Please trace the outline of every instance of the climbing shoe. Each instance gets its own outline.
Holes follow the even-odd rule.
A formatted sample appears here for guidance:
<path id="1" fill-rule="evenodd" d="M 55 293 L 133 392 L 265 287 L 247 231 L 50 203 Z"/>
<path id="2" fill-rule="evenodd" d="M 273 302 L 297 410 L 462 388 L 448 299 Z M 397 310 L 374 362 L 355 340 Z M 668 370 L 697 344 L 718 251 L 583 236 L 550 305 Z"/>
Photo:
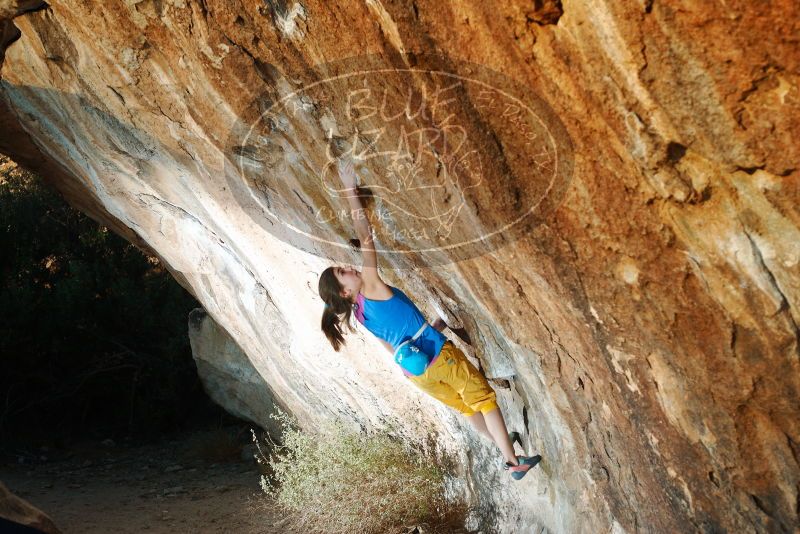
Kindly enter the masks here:
<path id="1" fill-rule="evenodd" d="M 528 456 L 516 456 L 519 465 L 515 466 L 508 462 L 505 462 L 504 469 L 511 471 L 511 475 L 514 480 L 521 480 L 529 470 L 538 464 L 542 458 L 540 455 Z"/>

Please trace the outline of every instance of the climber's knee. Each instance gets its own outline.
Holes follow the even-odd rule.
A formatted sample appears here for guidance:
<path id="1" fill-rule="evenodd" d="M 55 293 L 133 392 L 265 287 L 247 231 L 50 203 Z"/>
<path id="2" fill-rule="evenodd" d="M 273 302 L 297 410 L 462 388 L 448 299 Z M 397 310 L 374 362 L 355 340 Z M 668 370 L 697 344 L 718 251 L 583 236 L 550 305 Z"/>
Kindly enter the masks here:
<path id="1" fill-rule="evenodd" d="M 499 405 L 497 404 L 496 399 L 493 394 L 492 398 L 471 406 L 474 409 L 485 415 L 495 410 L 499 410 Z"/>

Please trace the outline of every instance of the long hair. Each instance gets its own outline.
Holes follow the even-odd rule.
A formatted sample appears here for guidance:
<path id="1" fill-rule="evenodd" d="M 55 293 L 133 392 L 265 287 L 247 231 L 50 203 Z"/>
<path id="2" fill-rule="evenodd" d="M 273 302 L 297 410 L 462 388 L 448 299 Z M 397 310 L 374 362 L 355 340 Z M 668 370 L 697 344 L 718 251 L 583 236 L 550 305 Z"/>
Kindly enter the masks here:
<path id="1" fill-rule="evenodd" d="M 351 320 L 353 313 L 353 302 L 339 294 L 344 289 L 334 275 L 334 267 L 329 267 L 320 274 L 318 289 L 319 295 L 326 304 L 321 321 L 321 328 L 336 352 L 346 343 L 343 337 L 345 324 L 351 332 L 356 332 Z"/>

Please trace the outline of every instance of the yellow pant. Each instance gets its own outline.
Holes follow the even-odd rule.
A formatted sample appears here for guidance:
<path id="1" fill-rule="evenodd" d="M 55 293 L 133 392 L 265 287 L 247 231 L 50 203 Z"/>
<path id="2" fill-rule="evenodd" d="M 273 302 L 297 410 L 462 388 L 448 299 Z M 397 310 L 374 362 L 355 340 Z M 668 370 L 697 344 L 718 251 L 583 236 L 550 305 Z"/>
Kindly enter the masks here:
<path id="1" fill-rule="evenodd" d="M 430 395 L 467 416 L 473 415 L 479 411 L 484 414 L 498 408 L 496 400 L 496 394 L 484 376 L 467 358 L 464 353 L 449 341 L 443 345 L 439 356 L 426 370 L 422 375 L 408 377 L 416 386 Z"/>

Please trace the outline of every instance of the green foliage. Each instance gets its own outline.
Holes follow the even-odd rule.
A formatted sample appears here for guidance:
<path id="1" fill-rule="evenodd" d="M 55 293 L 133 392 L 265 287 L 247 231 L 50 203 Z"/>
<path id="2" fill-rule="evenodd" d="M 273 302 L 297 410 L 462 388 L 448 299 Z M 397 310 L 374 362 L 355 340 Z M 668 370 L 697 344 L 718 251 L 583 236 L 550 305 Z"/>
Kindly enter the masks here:
<path id="1" fill-rule="evenodd" d="M 86 427 L 106 426 L 106 434 L 149 431 L 157 432 L 183 419 L 199 396 L 186 395 L 189 388 L 202 395 L 187 336 L 187 313 L 199 304 L 177 284 L 156 258 L 150 257 L 103 226 L 67 205 L 58 193 L 43 184 L 39 178 L 21 170 L 8 160 L 0 157 L 0 361 L 0 436 L 39 425 L 42 432 L 80 432 Z"/>
<path id="2" fill-rule="evenodd" d="M 374 533 L 407 532 L 412 525 L 426 525 L 426 531 L 456 531 L 463 522 L 465 511 L 463 503 L 447 502 L 444 491 L 446 473 L 437 464 L 434 458 L 410 445 L 390 437 L 386 429 L 380 433 L 367 434 L 350 431 L 338 422 L 314 435 L 301 432 L 284 412 L 279 410 L 272 417 L 280 422 L 282 429 L 282 445 L 271 449 L 268 458 L 254 434 L 258 450 L 257 460 L 263 465 L 265 473 L 260 479 L 263 492 L 285 511 L 301 532 L 351 532 Z"/>

